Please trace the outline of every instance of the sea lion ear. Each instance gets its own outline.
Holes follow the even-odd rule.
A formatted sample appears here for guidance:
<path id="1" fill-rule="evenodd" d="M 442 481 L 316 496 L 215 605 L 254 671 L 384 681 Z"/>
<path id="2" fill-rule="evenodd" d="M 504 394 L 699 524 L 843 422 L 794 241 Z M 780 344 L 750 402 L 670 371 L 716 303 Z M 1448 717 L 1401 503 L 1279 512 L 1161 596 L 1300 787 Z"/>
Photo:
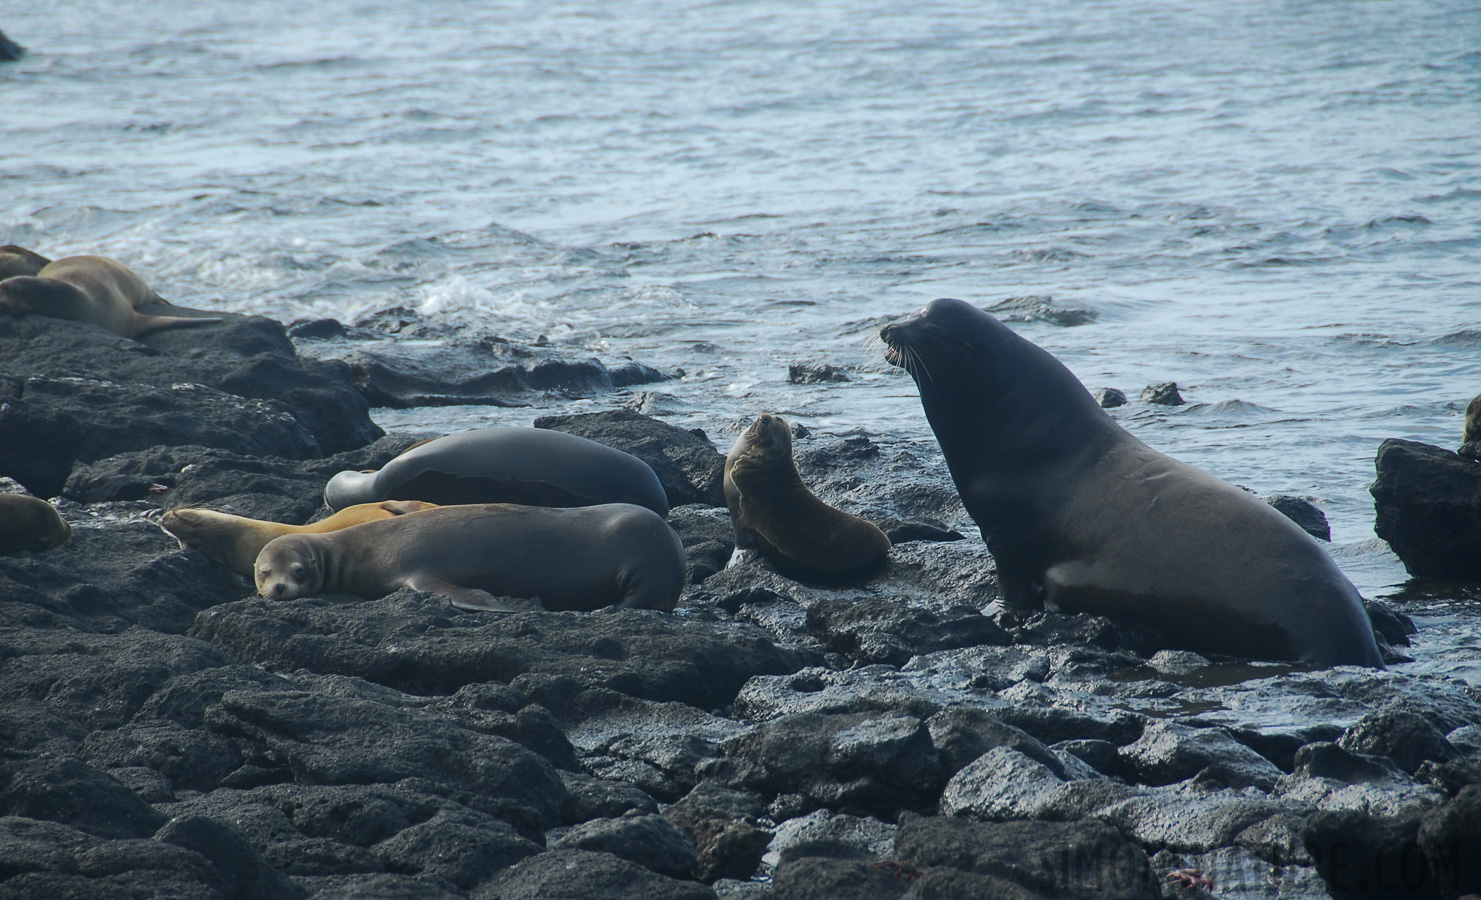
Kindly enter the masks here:
<path id="1" fill-rule="evenodd" d="M 301 582 L 305 580 L 307 575 L 307 568 L 301 563 L 295 562 L 290 565 L 290 575 L 295 582 Z"/>

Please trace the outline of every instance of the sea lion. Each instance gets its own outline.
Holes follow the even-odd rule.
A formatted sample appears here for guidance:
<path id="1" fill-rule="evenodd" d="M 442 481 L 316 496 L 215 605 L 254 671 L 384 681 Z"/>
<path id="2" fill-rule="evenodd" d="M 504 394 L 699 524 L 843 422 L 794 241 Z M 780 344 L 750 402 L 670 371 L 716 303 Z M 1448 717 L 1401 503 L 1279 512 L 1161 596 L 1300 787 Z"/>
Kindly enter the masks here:
<path id="1" fill-rule="evenodd" d="M 0 554 L 29 550 L 54 549 L 67 544 L 72 534 L 71 528 L 52 505 L 44 500 L 24 494 L 0 494 Z"/>
<path id="2" fill-rule="evenodd" d="M 178 540 L 181 550 L 196 550 L 211 560 L 249 578 L 254 575 L 254 563 L 262 548 L 274 538 L 295 533 L 326 533 L 359 524 L 438 507 L 433 504 L 416 501 L 387 501 L 351 506 L 322 520 L 304 525 L 293 525 L 252 519 L 197 507 L 183 507 L 164 512 L 160 527 Z"/>
<path id="3" fill-rule="evenodd" d="M 1469 403 L 1466 410 L 1462 444 L 1481 442 L 1481 394 L 1477 394 Z"/>
<path id="4" fill-rule="evenodd" d="M 0 315 L 22 315 L 33 314 L 97 325 L 130 339 L 164 328 L 202 325 L 221 321 L 220 317 L 187 317 L 145 314 L 138 311 L 140 307 L 169 303 L 158 296 L 137 273 L 115 260 L 97 256 L 73 256 L 50 262 L 34 276 L 18 276 L 0 282 Z"/>
<path id="5" fill-rule="evenodd" d="M 0 281 L 17 276 L 33 276 L 39 273 L 51 260 L 25 248 L 8 244 L 0 247 Z"/>
<path id="6" fill-rule="evenodd" d="M 784 419 L 764 412 L 737 438 L 724 463 L 723 489 L 735 529 L 737 548 L 759 550 L 780 573 L 799 581 L 819 583 L 857 583 L 877 574 L 885 565 L 892 542 L 876 525 L 823 503 L 803 483 L 793 460 L 791 430 Z"/>
<path id="7" fill-rule="evenodd" d="M 1314 539 L 1260 498 L 1156 451 L 1120 427 L 1060 361 L 981 310 L 959 300 L 940 299 L 909 318 L 881 329 L 887 360 L 911 373 L 962 500 L 995 558 L 1004 603 L 1104 615 L 1150 625 L 1179 647 L 1251 658 L 1383 667 L 1361 596 Z"/>
<path id="8" fill-rule="evenodd" d="M 261 596 L 289 601 L 308 594 L 342 592 L 375 599 L 403 587 L 444 594 L 460 609 L 506 610 L 494 596 L 537 598 L 551 610 L 588 610 L 611 606 L 672 611 L 685 581 L 685 557 L 681 541 L 667 523 L 651 510 L 630 504 L 609 504 L 572 508 L 552 508 L 505 504 L 480 504 L 445 507 L 359 525 L 330 533 L 289 535 L 271 540 L 257 557 L 255 579 Z"/>
<path id="9" fill-rule="evenodd" d="M 648 464 L 630 454 L 578 436 L 547 429 L 501 426 L 444 436 L 413 445 L 379 470 L 343 471 L 333 476 L 324 488 L 324 501 L 331 509 L 388 499 L 417 499 L 444 505 L 479 503 L 515 503 L 538 506 L 571 507 L 610 503 L 633 503 L 667 516 L 669 507 L 665 490 Z"/>

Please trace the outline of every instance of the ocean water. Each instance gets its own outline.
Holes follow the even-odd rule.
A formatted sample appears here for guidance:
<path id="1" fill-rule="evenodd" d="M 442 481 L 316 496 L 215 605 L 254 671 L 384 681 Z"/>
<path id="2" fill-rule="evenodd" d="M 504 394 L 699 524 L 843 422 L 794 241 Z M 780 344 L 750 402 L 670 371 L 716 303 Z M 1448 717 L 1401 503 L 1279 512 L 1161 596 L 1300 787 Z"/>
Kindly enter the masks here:
<path id="1" fill-rule="evenodd" d="M 684 368 L 684 379 L 653 386 L 670 421 L 705 428 L 724 449 L 736 423 L 769 409 L 827 435 L 859 429 L 881 441 L 934 445 L 910 379 L 884 364 L 871 334 L 937 296 L 955 296 L 984 306 L 1032 295 L 1090 315 L 1073 328 L 1036 320 L 1014 326 L 1062 358 L 1090 388 L 1177 381 L 1188 406 L 1123 408 L 1120 421 L 1156 447 L 1257 491 L 1310 495 L 1330 518 L 1336 558 L 1367 597 L 1393 596 L 1422 623 L 1413 669 L 1481 680 L 1480 591 L 1406 588 L 1403 568 L 1372 531 L 1373 452 L 1386 436 L 1457 445 L 1465 402 L 1481 390 L 1481 6 L 1466 0 L 1184 2 L 690 2 L 322 3 L 62 0 L 0 11 L 0 29 L 32 52 L 0 70 L 0 240 L 51 254 L 113 255 L 144 273 L 164 296 L 186 305 L 299 319 L 356 317 L 394 304 L 513 339 L 546 338 L 571 353 Z M 530 419 L 549 410 L 446 408 L 377 413 L 387 428 L 442 431 Z M 789 362 L 847 366 L 852 382 L 806 387 L 787 383 Z M 607 407 L 621 397 L 574 402 L 557 411 Z"/>

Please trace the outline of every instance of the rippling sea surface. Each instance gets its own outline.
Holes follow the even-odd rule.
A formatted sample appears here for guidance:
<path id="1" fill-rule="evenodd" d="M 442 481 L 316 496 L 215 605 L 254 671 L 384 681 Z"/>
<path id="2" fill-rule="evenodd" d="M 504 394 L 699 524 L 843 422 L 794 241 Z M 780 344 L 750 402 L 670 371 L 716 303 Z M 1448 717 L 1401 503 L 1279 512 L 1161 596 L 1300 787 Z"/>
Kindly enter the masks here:
<path id="1" fill-rule="evenodd" d="M 55 256 L 92 251 L 125 260 L 175 302 L 294 320 L 328 316 L 347 321 L 393 304 L 520 340 L 543 336 L 570 353 L 684 368 L 684 379 L 657 385 L 670 421 L 705 428 L 724 449 L 738 421 L 769 409 L 828 435 L 860 429 L 881 441 L 935 446 L 909 378 L 883 364 L 873 332 L 940 295 L 988 305 L 1034 295 L 1095 316 L 1074 328 L 1034 320 L 1014 327 L 1061 357 L 1090 388 L 1176 381 L 1190 404 L 1172 409 L 1134 403 L 1116 415 L 1151 445 L 1257 491 L 1310 495 L 1331 519 L 1337 559 L 1367 597 L 1394 595 L 1405 571 L 1373 533 L 1373 452 L 1386 436 L 1456 446 L 1465 402 L 1481 390 L 1481 7 L 1469 0 L 1187 2 L 691 2 L 423 4 L 61 0 L 6 9 L 0 27 L 32 54 L 0 69 L 0 239 Z M 1480 594 L 1445 588 L 1400 597 L 1422 626 L 1413 668 L 1481 681 Z M 527 423 L 540 411 L 475 408 L 380 411 L 386 428 L 452 431 L 493 422 Z M 849 384 L 792 386 L 786 366 L 802 360 L 851 367 Z M 610 407 L 620 397 L 570 404 L 569 410 Z"/>

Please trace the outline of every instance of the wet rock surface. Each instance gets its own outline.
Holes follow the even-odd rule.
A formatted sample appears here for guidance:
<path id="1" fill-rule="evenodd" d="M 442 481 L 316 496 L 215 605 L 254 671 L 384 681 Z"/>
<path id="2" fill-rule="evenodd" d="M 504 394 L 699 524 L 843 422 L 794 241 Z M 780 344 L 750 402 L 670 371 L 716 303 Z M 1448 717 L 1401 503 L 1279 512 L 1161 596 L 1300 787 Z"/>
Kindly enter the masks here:
<path id="1" fill-rule="evenodd" d="M 1481 463 L 1441 448 L 1408 440 L 1388 439 L 1380 445 L 1375 460 L 1377 478 L 1370 489 L 1376 505 L 1375 532 L 1392 547 L 1411 575 L 1421 578 L 1481 582 Z"/>
<path id="2" fill-rule="evenodd" d="M 101 334 L 56 338 L 49 323 L 0 321 L 0 390 L 31 385 L 0 414 L 44 425 L 75 401 L 159 404 L 156 419 L 140 413 L 139 443 L 64 452 L 0 429 L 0 474 L 53 485 L 75 538 L 66 548 L 0 557 L 0 895 L 277 898 L 1158 897 L 1174 868 L 1204 871 L 1220 894 L 1301 896 L 1454 896 L 1478 889 L 1473 857 L 1481 798 L 1481 694 L 1460 681 L 1403 671 L 1328 670 L 1206 657 L 1167 646 L 1156 634 L 1095 617 L 1000 609 L 994 565 L 942 468 L 923 451 L 856 434 L 799 436 L 796 456 L 803 478 L 824 501 L 899 530 L 888 568 L 865 585 L 835 589 L 801 586 L 756 560 L 732 562 L 733 535 L 718 487 L 723 456 L 707 437 L 627 409 L 539 420 L 640 455 L 661 474 L 691 575 L 677 611 L 473 614 L 407 589 L 372 601 L 332 595 L 279 604 L 256 598 L 248 581 L 183 550 L 154 523 L 161 508 L 196 502 L 251 516 L 301 523 L 322 515 L 321 487 L 334 471 L 381 466 L 415 438 L 364 431 L 331 454 L 330 424 L 311 419 L 312 398 L 257 397 L 229 373 L 301 371 L 320 396 L 361 397 L 346 366 L 295 356 L 278 328 L 233 319 L 222 347 L 195 355 L 184 330 L 156 347 Z M 446 340 L 416 317 L 385 314 L 348 327 L 306 322 L 297 339 L 364 342 L 390 334 Z M 20 335 L 99 354 L 91 382 L 30 359 Z M 120 387 L 134 364 L 162 367 L 202 388 Z M 1401 609 L 1370 603 L 1375 628 L 1397 646 L 1415 631 Z M 228 408 L 255 416 L 252 437 L 207 438 Z M 175 421 L 176 440 L 155 439 L 150 422 Z"/>

